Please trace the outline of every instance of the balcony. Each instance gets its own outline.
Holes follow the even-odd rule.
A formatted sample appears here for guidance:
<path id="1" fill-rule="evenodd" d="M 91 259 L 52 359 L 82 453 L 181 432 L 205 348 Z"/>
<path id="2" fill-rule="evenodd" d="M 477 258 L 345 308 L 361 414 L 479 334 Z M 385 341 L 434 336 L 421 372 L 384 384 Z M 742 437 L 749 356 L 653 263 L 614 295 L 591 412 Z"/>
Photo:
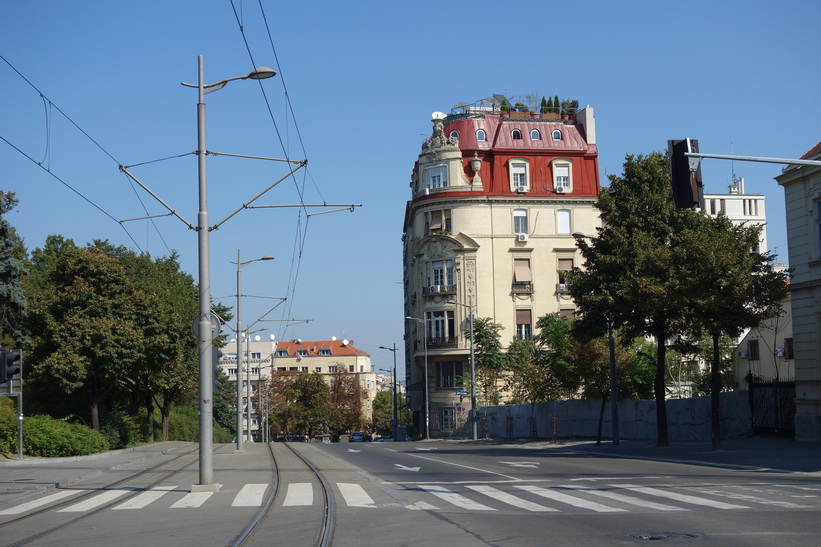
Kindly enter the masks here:
<path id="1" fill-rule="evenodd" d="M 427 345 L 428 349 L 437 349 L 456 348 L 458 342 L 456 337 L 434 337 L 427 339 Z"/>
<path id="2" fill-rule="evenodd" d="M 423 287 L 423 295 L 427 295 L 440 294 L 444 295 L 456 293 L 456 285 L 431 285 Z"/>
<path id="3" fill-rule="evenodd" d="M 533 283 L 531 282 L 514 282 L 512 285 L 512 293 L 517 294 L 528 294 L 534 292 Z"/>

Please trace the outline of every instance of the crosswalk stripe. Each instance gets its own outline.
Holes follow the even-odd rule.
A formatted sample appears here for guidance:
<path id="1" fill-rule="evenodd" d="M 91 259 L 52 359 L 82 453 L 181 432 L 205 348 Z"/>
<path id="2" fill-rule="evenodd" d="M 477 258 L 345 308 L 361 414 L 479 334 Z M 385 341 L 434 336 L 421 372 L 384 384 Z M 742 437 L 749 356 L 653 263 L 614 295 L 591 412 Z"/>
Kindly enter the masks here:
<path id="1" fill-rule="evenodd" d="M 591 501 L 561 493 L 554 490 L 532 485 L 517 485 L 516 488 L 562 503 L 577 507 L 591 510 L 597 512 L 625 512 L 625 509 L 611 507 Z"/>
<path id="2" fill-rule="evenodd" d="M 337 486 L 341 493 L 347 505 L 353 507 L 374 507 L 374 500 L 367 494 L 360 484 L 344 483 L 337 483 Z"/>
<path id="3" fill-rule="evenodd" d="M 263 497 L 269 484 L 256 483 L 258 484 L 246 484 L 235 497 L 232 503 L 232 507 L 238 507 L 261 506 L 263 501 Z"/>
<path id="4" fill-rule="evenodd" d="M 679 493 L 669 490 L 660 490 L 655 488 L 626 484 L 611 484 L 610 486 L 627 489 L 648 495 L 666 498 L 696 505 L 705 506 L 720 509 L 743 509 L 748 507 L 740 505 L 731 504 Z"/>
<path id="5" fill-rule="evenodd" d="M 214 494 L 214 492 L 191 492 L 184 496 L 169 508 L 198 508 Z"/>
<path id="6" fill-rule="evenodd" d="M 176 487 L 176 485 L 163 485 L 148 490 L 139 494 L 133 498 L 113 508 L 113 510 L 119 510 L 140 509 L 157 500 L 168 492 L 173 491 Z"/>
<path id="7" fill-rule="evenodd" d="M 574 490 L 624 503 L 641 507 L 663 511 L 689 511 L 689 509 L 662 504 L 606 490 L 597 489 L 572 486 L 560 486 L 565 489 Z"/>
<path id="8" fill-rule="evenodd" d="M 59 510 L 57 512 L 82 512 L 91 510 L 110 502 L 120 497 L 136 490 L 136 488 L 132 488 L 122 488 L 107 490 L 89 499 Z"/>
<path id="9" fill-rule="evenodd" d="M 467 485 L 467 488 L 483 494 L 512 506 L 534 512 L 547 512 L 556 511 L 558 510 L 528 501 L 493 487 L 485 485 Z"/>
<path id="10" fill-rule="evenodd" d="M 299 506 L 312 505 L 313 501 L 313 489 L 311 483 L 294 483 L 289 484 L 283 506 Z"/>
<path id="11" fill-rule="evenodd" d="M 418 487 L 423 489 L 448 502 L 454 505 L 468 510 L 487 511 L 495 511 L 495 509 L 479 503 L 442 487 L 433 485 L 419 485 Z"/>
<path id="12" fill-rule="evenodd" d="M 56 493 L 13 507 L 0 511 L 0 515 L 11 515 L 20 514 L 28 511 L 60 500 L 67 497 L 82 494 L 88 492 L 87 490 L 63 490 Z"/>

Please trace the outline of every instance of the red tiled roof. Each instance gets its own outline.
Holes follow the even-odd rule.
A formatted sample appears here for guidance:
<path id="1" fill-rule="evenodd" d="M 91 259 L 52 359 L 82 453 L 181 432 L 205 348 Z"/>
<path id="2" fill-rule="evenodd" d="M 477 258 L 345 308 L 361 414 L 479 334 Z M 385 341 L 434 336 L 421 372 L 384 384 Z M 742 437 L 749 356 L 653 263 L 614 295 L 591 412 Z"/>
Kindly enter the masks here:
<path id="1" fill-rule="evenodd" d="M 800 157 L 799 159 L 809 159 L 817 155 L 821 154 L 821 141 L 812 148 Z"/>
<path id="2" fill-rule="evenodd" d="M 309 356 L 318 356 L 321 349 L 330 349 L 333 356 L 347 356 L 356 355 L 365 356 L 370 355 L 365 352 L 353 346 L 353 340 L 330 340 L 312 341 L 302 340 L 300 341 L 294 340 L 287 342 L 278 342 L 276 348 L 277 352 L 285 350 L 289 356 L 295 356 L 298 349 L 307 350 Z"/>

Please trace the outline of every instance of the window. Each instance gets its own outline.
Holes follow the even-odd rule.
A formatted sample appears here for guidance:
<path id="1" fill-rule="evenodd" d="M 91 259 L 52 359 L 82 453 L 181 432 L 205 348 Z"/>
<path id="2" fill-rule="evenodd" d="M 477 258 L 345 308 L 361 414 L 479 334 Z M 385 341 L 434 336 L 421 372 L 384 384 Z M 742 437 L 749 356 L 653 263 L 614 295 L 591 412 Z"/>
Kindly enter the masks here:
<path id="1" fill-rule="evenodd" d="M 349 365 L 349 373 L 353 373 L 354 371 L 354 365 Z"/>
<path id="2" fill-rule="evenodd" d="M 288 368 L 289 371 L 298 372 L 298 367 L 293 366 Z"/>
<path id="3" fill-rule="evenodd" d="M 571 176 L 570 163 L 553 163 L 554 184 L 555 192 L 560 193 L 569 192 L 571 188 Z"/>
<path id="4" fill-rule="evenodd" d="M 442 210 L 429 211 L 425 213 L 425 235 L 430 235 L 440 233 L 451 233 L 452 229 L 451 209 L 446 209 Z"/>
<path id="5" fill-rule="evenodd" d="M 793 338 L 784 338 L 784 358 L 789 359 L 794 359 L 794 353 Z"/>
<path id="6" fill-rule="evenodd" d="M 286 367 L 277 367 L 277 372 L 285 372 L 287 370 Z"/>
<path id="7" fill-rule="evenodd" d="M 760 360 L 759 347 L 759 340 L 749 340 L 747 346 L 748 344 L 748 360 Z"/>
<path id="8" fill-rule="evenodd" d="M 559 313 L 561 317 L 565 319 L 572 320 L 575 316 L 575 310 L 571 309 L 560 309 Z"/>
<path id="9" fill-rule="evenodd" d="M 330 365 L 328 368 L 329 373 L 336 373 L 338 370 L 336 365 Z"/>
<path id="10" fill-rule="evenodd" d="M 236 376 L 237 372 L 237 368 L 228 368 L 227 373 L 228 376 Z"/>
<path id="11" fill-rule="evenodd" d="M 513 209 L 513 214 L 514 234 L 528 234 L 527 209 Z"/>
<path id="12" fill-rule="evenodd" d="M 459 132 L 455 130 L 452 130 L 449 137 L 454 138 L 458 140 L 459 136 Z"/>
<path id="13" fill-rule="evenodd" d="M 515 140 L 522 140 L 522 134 L 520 130 L 515 128 L 512 132 L 512 139 Z"/>
<path id="14" fill-rule="evenodd" d="M 446 165 L 438 165 L 436 166 L 429 167 L 425 169 L 426 177 L 426 187 L 431 189 L 436 188 L 442 188 L 447 187 L 447 170 Z"/>
<path id="15" fill-rule="evenodd" d="M 328 356 L 332 355 L 332 353 L 330 349 L 328 348 L 321 348 L 319 352 L 319 355 L 322 356 Z"/>
<path id="16" fill-rule="evenodd" d="M 455 414 L 455 409 L 451 408 L 442 408 L 442 431 L 450 431 L 454 430 Z"/>
<path id="17" fill-rule="evenodd" d="M 476 137 L 477 141 L 485 141 L 487 140 L 486 136 L 486 132 L 482 129 L 480 129 L 476 131 Z"/>
<path id="18" fill-rule="evenodd" d="M 308 350 L 306 349 L 298 349 L 295 356 L 302 357 L 308 356 Z"/>
<path id="19" fill-rule="evenodd" d="M 516 310 L 516 332 L 515 337 L 519 340 L 529 340 L 532 336 L 532 318 L 531 320 L 532 312 L 528 308 L 527 310 Z"/>
<path id="20" fill-rule="evenodd" d="M 251 355 L 251 359 L 261 359 L 261 353 L 256 353 L 252 352 Z"/>
<path id="21" fill-rule="evenodd" d="M 457 378 L 463 376 L 462 366 L 462 362 L 458 361 L 445 361 L 439 363 L 439 387 L 450 388 L 457 387 Z"/>
<path id="22" fill-rule="evenodd" d="M 571 215 L 571 211 L 566 209 L 562 209 L 556 211 L 557 229 L 557 234 L 562 235 L 571 235 L 572 231 Z"/>
<path id="23" fill-rule="evenodd" d="M 456 328 L 453 310 L 443 310 L 439 311 L 427 312 L 427 324 L 429 325 L 428 340 L 428 345 L 443 345 L 456 339 Z"/>
<path id="24" fill-rule="evenodd" d="M 552 132 L 552 139 L 555 140 L 562 140 L 562 135 L 561 131 L 557 129 Z"/>
<path id="25" fill-rule="evenodd" d="M 307 373 L 308 371 L 308 367 L 306 366 L 304 366 L 300 368 L 300 372 Z"/>
<path id="26" fill-rule="evenodd" d="M 532 278 L 529 259 L 514 259 L 514 260 L 513 292 L 532 292 Z"/>
<path id="27" fill-rule="evenodd" d="M 289 356 L 288 351 L 283 349 L 284 350 L 279 350 L 276 352 L 276 356 L 279 357 L 287 357 Z"/>
<path id="28" fill-rule="evenodd" d="M 529 160 L 522 158 L 516 158 L 509 161 L 508 167 L 511 189 L 512 192 L 520 192 L 529 190 Z"/>
<path id="29" fill-rule="evenodd" d="M 437 292 L 442 292 L 442 287 L 454 285 L 454 270 L 453 259 L 426 262 L 426 285 L 429 287 L 439 286 L 440 288 Z"/>
<path id="30" fill-rule="evenodd" d="M 322 371 L 321 367 L 320 366 L 316 366 L 318 367 L 315 367 L 315 372 L 317 373 L 321 373 Z"/>
<path id="31" fill-rule="evenodd" d="M 530 131 L 530 136 L 531 140 L 541 140 L 541 135 L 539 131 L 540 130 L 534 129 Z"/>

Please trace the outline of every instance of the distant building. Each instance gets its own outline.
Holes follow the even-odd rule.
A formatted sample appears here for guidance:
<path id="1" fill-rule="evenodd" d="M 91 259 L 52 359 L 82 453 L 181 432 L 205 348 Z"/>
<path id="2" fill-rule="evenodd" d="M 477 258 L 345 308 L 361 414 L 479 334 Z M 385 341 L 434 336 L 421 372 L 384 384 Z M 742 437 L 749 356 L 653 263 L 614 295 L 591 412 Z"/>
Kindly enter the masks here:
<path id="1" fill-rule="evenodd" d="M 775 180 L 784 187 L 790 266 L 792 270 L 791 285 L 791 306 L 792 310 L 796 393 L 795 402 L 795 440 L 817 442 L 821 440 L 821 165 L 788 165 Z M 821 141 L 799 159 L 821 161 Z"/>
<path id="2" fill-rule="evenodd" d="M 369 354 L 355 347 L 352 340 L 335 340 L 305 341 L 297 339 L 287 342 L 280 342 L 256 340 L 242 342 L 243 358 L 243 369 L 247 368 L 252 403 L 251 414 L 251 435 L 256 438 L 262 422 L 259 409 L 253 408 L 253 403 L 260 381 L 265 379 L 278 372 L 290 371 L 321 374 L 329 385 L 334 373 L 345 371 L 354 374 L 359 384 L 366 392 L 366 398 L 362 401 L 363 417 L 368 422 L 372 417 L 372 403 L 378 389 L 378 376 L 374 373 Z M 221 350 L 223 354 L 219 361 L 219 368 L 233 381 L 237 381 L 237 340 L 232 340 Z M 248 389 L 243 370 L 243 393 L 247 393 Z M 243 400 L 243 408 L 248 405 L 247 395 Z"/>
<path id="3" fill-rule="evenodd" d="M 537 318 L 555 312 L 571 318 L 576 310 L 564 280 L 564 272 L 581 263 L 573 232 L 596 236 L 600 213 L 593 207 L 600 189 L 594 112 L 589 106 L 563 120 L 556 115 L 525 112 L 502 112 L 494 107 L 466 107 L 456 114 L 433 113 L 433 134 L 425 140 L 412 172 L 403 229 L 405 331 L 409 403 L 414 419 L 414 432 L 424 435 L 427 424 L 431 437 L 449 437 L 464 424 L 470 410 L 470 398 L 459 387 L 458 378 L 470 378 L 470 338 L 464 334 L 471 313 L 502 325 L 502 345 L 516 339 L 531 339 Z"/>

